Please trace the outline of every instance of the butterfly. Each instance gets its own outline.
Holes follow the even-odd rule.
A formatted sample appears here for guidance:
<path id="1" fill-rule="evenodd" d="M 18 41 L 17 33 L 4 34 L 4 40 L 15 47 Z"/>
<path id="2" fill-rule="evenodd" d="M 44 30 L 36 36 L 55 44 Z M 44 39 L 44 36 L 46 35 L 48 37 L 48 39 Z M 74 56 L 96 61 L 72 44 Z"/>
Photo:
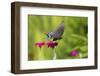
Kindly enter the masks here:
<path id="1" fill-rule="evenodd" d="M 51 32 L 47 33 L 44 33 L 48 36 L 46 37 L 54 40 L 53 41 L 59 40 L 62 39 L 62 36 L 64 32 L 64 22 L 62 22 L 57 29 Z"/>

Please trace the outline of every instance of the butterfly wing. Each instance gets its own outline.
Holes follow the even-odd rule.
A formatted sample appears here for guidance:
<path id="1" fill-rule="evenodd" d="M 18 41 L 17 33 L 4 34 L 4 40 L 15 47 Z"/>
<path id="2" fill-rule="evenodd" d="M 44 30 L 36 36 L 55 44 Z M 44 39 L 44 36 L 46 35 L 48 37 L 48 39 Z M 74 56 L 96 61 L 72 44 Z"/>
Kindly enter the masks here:
<path id="1" fill-rule="evenodd" d="M 52 37 L 55 38 L 59 38 L 63 35 L 64 31 L 64 23 L 61 23 L 59 27 L 53 32 L 52 33 Z"/>

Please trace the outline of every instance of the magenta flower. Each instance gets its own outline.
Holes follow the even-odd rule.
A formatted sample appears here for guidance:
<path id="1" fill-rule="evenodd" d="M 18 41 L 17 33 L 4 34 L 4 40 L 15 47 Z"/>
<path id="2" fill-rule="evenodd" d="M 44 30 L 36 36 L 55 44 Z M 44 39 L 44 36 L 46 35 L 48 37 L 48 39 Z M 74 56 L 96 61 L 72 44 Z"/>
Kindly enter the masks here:
<path id="1" fill-rule="evenodd" d="M 35 44 L 35 45 L 41 48 L 41 47 L 45 45 L 45 42 L 38 42 L 36 43 Z"/>
<path id="2" fill-rule="evenodd" d="M 70 54 L 72 56 L 77 56 L 78 55 L 78 51 L 77 50 L 73 50 Z"/>
<path id="3" fill-rule="evenodd" d="M 56 42 L 50 41 L 47 43 L 48 47 L 49 47 L 53 48 L 59 44 Z"/>

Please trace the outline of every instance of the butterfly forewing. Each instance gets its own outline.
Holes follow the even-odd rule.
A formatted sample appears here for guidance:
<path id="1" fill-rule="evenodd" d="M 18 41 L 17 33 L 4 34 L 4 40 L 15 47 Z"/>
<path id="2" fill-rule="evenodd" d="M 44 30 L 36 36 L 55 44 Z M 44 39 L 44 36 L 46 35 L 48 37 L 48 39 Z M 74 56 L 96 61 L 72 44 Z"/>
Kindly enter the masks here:
<path id="1" fill-rule="evenodd" d="M 60 26 L 52 33 L 52 37 L 55 38 L 60 38 L 62 35 L 64 31 L 64 23 L 60 24 Z"/>

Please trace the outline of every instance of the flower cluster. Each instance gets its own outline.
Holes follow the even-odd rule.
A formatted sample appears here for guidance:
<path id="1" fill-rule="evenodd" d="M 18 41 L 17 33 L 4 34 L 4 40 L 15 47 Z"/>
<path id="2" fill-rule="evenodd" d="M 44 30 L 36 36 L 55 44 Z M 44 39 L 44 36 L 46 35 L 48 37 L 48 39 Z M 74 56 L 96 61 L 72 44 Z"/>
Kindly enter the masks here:
<path id="1" fill-rule="evenodd" d="M 35 43 L 35 45 L 41 48 L 41 47 L 46 45 L 51 48 L 53 48 L 58 45 L 58 43 L 53 41 L 50 41 L 46 43 L 44 42 L 39 42 Z"/>
<path id="2" fill-rule="evenodd" d="M 39 42 L 35 43 L 35 46 L 38 46 L 40 48 L 44 46 L 47 46 L 49 48 L 56 48 L 54 47 L 58 46 L 58 42 L 52 41 L 48 41 L 47 43 L 45 42 Z M 72 50 L 70 53 L 71 58 L 72 57 L 74 57 L 78 56 L 79 52 L 76 50 Z"/>
<path id="3" fill-rule="evenodd" d="M 47 43 L 48 47 L 49 47 L 53 48 L 58 45 L 58 43 L 56 42 L 51 41 Z"/>
<path id="4" fill-rule="evenodd" d="M 70 54 L 73 58 L 74 57 L 78 55 L 78 51 L 77 50 L 73 50 Z"/>
<path id="5" fill-rule="evenodd" d="M 41 48 L 41 47 L 45 45 L 45 42 L 38 42 L 36 43 L 35 44 L 35 45 Z"/>

